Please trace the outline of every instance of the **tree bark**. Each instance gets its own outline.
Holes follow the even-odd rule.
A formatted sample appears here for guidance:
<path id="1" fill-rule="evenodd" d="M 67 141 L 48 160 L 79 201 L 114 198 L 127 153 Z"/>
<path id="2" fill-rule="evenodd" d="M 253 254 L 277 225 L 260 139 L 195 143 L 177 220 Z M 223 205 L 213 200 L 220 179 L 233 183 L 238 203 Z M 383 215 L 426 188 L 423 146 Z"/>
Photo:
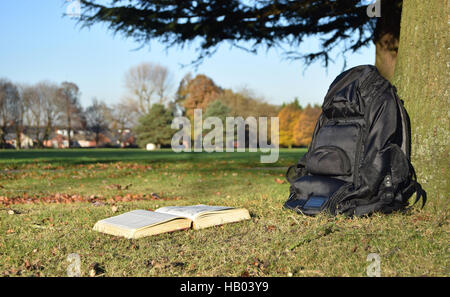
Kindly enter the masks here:
<path id="1" fill-rule="evenodd" d="M 428 194 L 429 201 L 432 201 L 432 207 L 446 207 L 448 203 L 449 188 L 448 184 L 449 176 L 449 114 L 448 73 L 450 60 L 448 50 L 450 46 L 448 40 L 448 0 L 408 0 L 403 2 L 399 51 L 394 74 L 393 83 L 397 87 L 400 98 L 405 101 L 405 106 L 411 118 L 412 140 L 412 160 L 417 172 L 418 179 Z"/>
<path id="2" fill-rule="evenodd" d="M 375 43 L 376 49 L 376 58 L 375 65 L 382 76 L 386 78 L 387 80 L 392 81 L 394 74 L 395 67 L 396 63 L 397 53 L 399 41 L 394 37 L 390 34 L 385 34 L 380 40 Z"/>
<path id="3" fill-rule="evenodd" d="M 67 110 L 67 124 L 68 140 L 68 148 L 71 148 L 71 127 L 72 129 L 71 120 L 71 108 L 68 107 Z M 71 103 L 68 103 L 68 105 L 69 107 Z"/>
<path id="4" fill-rule="evenodd" d="M 373 38 L 376 48 L 376 58 L 375 65 L 382 76 L 391 81 L 393 79 L 399 43 L 402 2 L 401 0 L 381 0 L 381 17 L 378 16 Z"/>

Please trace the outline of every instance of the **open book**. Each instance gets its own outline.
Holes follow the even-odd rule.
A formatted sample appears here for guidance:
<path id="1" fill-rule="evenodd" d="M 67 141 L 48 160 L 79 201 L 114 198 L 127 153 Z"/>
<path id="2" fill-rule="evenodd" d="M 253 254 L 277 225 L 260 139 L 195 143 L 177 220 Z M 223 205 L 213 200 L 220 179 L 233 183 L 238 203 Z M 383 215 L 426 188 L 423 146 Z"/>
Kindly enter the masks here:
<path id="1" fill-rule="evenodd" d="M 197 205 L 192 206 L 179 206 L 163 207 L 154 211 L 140 210 L 131 211 L 123 214 L 98 221 L 94 226 L 93 230 L 113 235 L 129 238 L 139 238 L 163 233 L 191 228 L 196 229 L 206 228 L 212 226 L 235 222 L 250 219 L 248 210 L 241 208 L 236 208 L 219 206 Z"/>

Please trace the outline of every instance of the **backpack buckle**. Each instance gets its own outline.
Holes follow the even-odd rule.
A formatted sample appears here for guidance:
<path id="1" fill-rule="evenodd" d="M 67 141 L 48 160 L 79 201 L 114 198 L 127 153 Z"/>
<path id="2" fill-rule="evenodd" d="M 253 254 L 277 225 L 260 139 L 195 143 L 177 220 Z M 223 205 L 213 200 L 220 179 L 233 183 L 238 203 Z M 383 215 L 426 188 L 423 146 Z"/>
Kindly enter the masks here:
<path id="1" fill-rule="evenodd" d="M 383 189 L 383 194 L 381 198 L 382 201 L 388 204 L 389 204 L 393 201 L 394 197 L 393 189 L 392 180 L 390 175 L 386 175 L 383 181 L 384 186 Z"/>

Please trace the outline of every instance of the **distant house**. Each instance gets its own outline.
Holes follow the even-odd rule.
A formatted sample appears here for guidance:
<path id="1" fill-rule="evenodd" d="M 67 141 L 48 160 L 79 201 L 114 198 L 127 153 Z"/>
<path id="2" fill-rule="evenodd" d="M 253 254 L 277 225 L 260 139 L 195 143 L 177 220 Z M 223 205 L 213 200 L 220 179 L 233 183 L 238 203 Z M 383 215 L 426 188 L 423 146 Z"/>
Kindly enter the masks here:
<path id="1" fill-rule="evenodd" d="M 108 135 L 109 138 L 111 142 L 110 145 L 113 146 L 124 148 L 136 147 L 136 139 L 131 130 L 131 129 L 120 129 L 116 130 L 116 133 L 112 133 Z"/>
<path id="2" fill-rule="evenodd" d="M 12 148 L 16 148 L 16 134 L 14 133 L 8 133 L 5 135 L 5 139 L 6 141 L 7 147 Z"/>
<path id="3" fill-rule="evenodd" d="M 136 140 L 134 136 L 135 135 L 127 134 L 124 139 L 126 139 L 119 145 L 123 148 L 130 147 L 135 147 L 136 145 Z"/>
<path id="4" fill-rule="evenodd" d="M 98 136 L 98 143 L 96 143 L 96 135 L 93 133 L 88 132 L 84 131 L 78 131 L 73 140 L 76 144 L 75 146 L 86 148 L 103 147 L 111 145 L 112 143 L 111 139 L 105 135 L 101 133 Z"/>
<path id="5" fill-rule="evenodd" d="M 68 137 L 68 130 L 66 129 L 56 129 L 55 132 L 57 135 L 61 135 L 67 137 Z M 74 135 L 75 131 L 73 130 L 70 131 L 70 136 L 73 137 L 74 137 Z"/>
<path id="6" fill-rule="evenodd" d="M 23 133 L 20 133 L 20 148 L 23 149 L 28 149 L 33 147 L 34 146 L 34 142 L 32 138 L 27 135 Z M 8 133 L 5 138 L 7 145 L 11 146 L 11 148 L 17 148 L 17 141 L 16 136 L 18 136 L 14 133 Z"/>
<path id="7" fill-rule="evenodd" d="M 43 143 L 44 147 L 49 148 L 68 148 L 69 146 L 69 142 L 67 137 L 60 134 L 55 134 L 57 135 L 52 135 L 49 140 L 45 140 Z"/>
<path id="8" fill-rule="evenodd" d="M 77 140 L 77 142 L 81 148 L 87 148 L 96 147 L 96 143 L 95 140 Z"/>
<path id="9" fill-rule="evenodd" d="M 135 147 L 136 145 L 135 138 L 130 129 L 119 130 L 115 133 L 109 131 L 98 135 L 98 143 L 96 143 L 96 134 L 87 130 L 74 130 L 76 129 L 70 131 L 71 139 L 71 147 L 78 148 L 113 147 Z M 57 149 L 69 148 L 68 130 L 63 128 L 55 127 L 46 141 L 45 139 L 42 143 L 43 147 L 48 148 L 59 148 Z M 23 127 L 26 132 L 21 134 L 21 148 L 26 149 L 38 146 L 39 141 L 36 137 L 43 137 L 45 131 L 45 127 L 38 128 L 30 127 Z M 10 129 L 5 136 L 6 146 L 8 148 L 16 148 L 16 134 L 14 130 Z"/>

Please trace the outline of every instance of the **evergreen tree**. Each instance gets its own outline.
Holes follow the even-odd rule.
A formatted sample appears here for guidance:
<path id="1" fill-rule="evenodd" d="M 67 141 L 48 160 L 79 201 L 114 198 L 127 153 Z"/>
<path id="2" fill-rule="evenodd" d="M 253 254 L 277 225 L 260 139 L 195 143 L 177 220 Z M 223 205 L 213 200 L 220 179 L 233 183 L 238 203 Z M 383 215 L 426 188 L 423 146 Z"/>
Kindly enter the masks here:
<path id="1" fill-rule="evenodd" d="M 322 60 L 327 65 L 330 59 L 331 50 L 338 46 L 342 49 L 339 54 L 343 52 L 352 52 L 370 44 L 373 40 L 377 45 L 377 63 L 390 63 L 386 56 L 392 51 L 396 51 L 395 46 L 398 41 L 400 26 L 400 17 L 402 0 L 381 0 L 381 17 L 370 17 L 367 12 L 367 0 L 341 0 L 337 1 L 323 0 L 294 1 L 290 0 L 175 0 L 138 0 L 134 1 L 122 0 L 105 1 L 97 0 L 81 0 L 83 14 L 80 20 L 86 27 L 99 22 L 107 24 L 111 30 L 146 44 L 153 40 L 159 40 L 171 47 L 175 45 L 184 45 L 200 40 L 200 53 L 198 61 L 215 53 L 219 45 L 224 43 L 255 53 L 259 48 L 281 47 L 286 44 L 291 45 L 291 49 L 299 46 L 309 35 L 320 38 L 320 47 L 317 51 L 301 52 L 294 50 L 285 50 L 287 57 L 304 59 L 308 62 Z"/>
<path id="2" fill-rule="evenodd" d="M 153 104 L 148 114 L 143 115 L 139 118 L 139 122 L 136 128 L 137 142 L 140 147 L 145 147 L 149 143 L 153 143 L 159 146 L 165 146 L 170 145 L 172 136 L 175 131 L 171 129 L 171 125 L 173 118 L 172 112 L 160 104 Z"/>
<path id="3" fill-rule="evenodd" d="M 211 103 L 207 106 L 206 111 L 204 115 L 205 119 L 207 117 L 216 117 L 220 118 L 223 123 L 225 123 L 226 117 L 230 114 L 231 110 L 231 108 L 230 108 L 220 101 L 216 100 Z"/>

